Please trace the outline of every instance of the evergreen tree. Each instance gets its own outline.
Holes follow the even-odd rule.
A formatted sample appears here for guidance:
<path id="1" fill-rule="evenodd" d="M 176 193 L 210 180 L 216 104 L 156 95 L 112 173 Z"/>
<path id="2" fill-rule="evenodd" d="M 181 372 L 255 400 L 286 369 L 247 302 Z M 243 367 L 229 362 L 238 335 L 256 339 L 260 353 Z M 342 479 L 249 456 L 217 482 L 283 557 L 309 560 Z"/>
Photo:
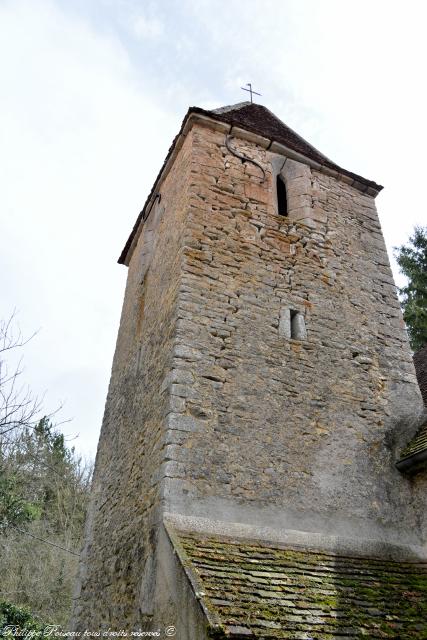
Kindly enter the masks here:
<path id="1" fill-rule="evenodd" d="M 401 271 L 408 280 L 407 285 L 399 289 L 404 319 L 406 323 L 412 349 L 417 351 L 427 344 L 427 228 L 415 227 L 413 235 L 409 239 L 409 243 L 401 246 L 395 250 L 395 256 Z"/>

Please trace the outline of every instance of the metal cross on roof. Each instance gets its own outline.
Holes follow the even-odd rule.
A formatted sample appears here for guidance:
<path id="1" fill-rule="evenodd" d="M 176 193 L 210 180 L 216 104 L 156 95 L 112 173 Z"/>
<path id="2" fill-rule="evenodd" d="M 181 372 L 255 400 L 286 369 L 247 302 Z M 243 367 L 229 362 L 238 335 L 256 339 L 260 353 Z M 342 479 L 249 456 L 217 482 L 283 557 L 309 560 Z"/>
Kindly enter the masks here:
<path id="1" fill-rule="evenodd" d="M 247 83 L 247 86 L 250 88 L 248 89 L 244 87 L 240 87 L 242 88 L 240 89 L 250 92 L 250 99 L 251 103 L 253 102 L 252 95 L 254 94 L 260 96 L 263 94 L 258 93 L 252 89 L 252 85 L 251 83 Z"/>

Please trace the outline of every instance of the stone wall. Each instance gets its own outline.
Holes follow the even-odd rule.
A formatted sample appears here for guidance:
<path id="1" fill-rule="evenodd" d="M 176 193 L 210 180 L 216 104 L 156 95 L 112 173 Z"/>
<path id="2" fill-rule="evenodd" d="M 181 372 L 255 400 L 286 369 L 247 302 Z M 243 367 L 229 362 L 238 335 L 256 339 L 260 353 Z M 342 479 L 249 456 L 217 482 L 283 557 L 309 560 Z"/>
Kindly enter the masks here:
<path id="1" fill-rule="evenodd" d="M 421 532 L 413 505 L 411 483 L 393 467 L 400 446 L 415 431 L 421 403 L 404 326 L 373 199 L 345 184 L 289 159 L 284 174 L 291 197 L 289 218 L 276 216 L 273 174 L 278 158 L 251 143 L 235 139 L 234 146 L 263 165 L 268 177 L 263 184 L 260 169 L 230 155 L 224 145 L 224 134 L 201 126 L 195 127 L 189 212 L 187 223 L 174 366 L 187 381 L 169 388 L 181 408 L 169 416 L 169 478 L 165 481 L 166 509 L 192 515 L 240 521 L 262 518 L 268 525 L 420 544 Z M 283 308 L 300 312 L 305 320 L 307 337 L 304 341 L 286 339 L 278 330 Z M 299 198 L 303 215 L 297 215 Z M 295 194 L 295 185 L 304 187 Z"/>
<path id="2" fill-rule="evenodd" d="M 161 202 L 155 205 L 150 215 L 158 218 L 154 229 L 149 218 L 145 225 L 130 263 L 125 295 L 111 379 L 96 460 L 92 499 L 87 521 L 86 545 L 82 555 L 81 569 L 72 624 L 73 629 L 123 628 L 132 629 L 145 622 L 145 615 L 151 613 L 152 603 L 145 593 L 141 594 L 141 585 L 144 580 L 146 591 L 154 588 L 154 570 L 153 555 L 156 544 L 159 516 L 157 509 L 160 503 L 159 486 L 164 458 L 163 423 L 171 408 L 168 394 L 160 392 L 161 386 L 171 368 L 181 258 L 182 236 L 186 211 L 191 143 L 191 134 L 180 151 L 180 160 L 171 170 L 163 186 Z M 150 264 L 147 272 L 143 248 L 147 246 L 146 231 L 152 234 L 149 241 L 152 245 Z"/>

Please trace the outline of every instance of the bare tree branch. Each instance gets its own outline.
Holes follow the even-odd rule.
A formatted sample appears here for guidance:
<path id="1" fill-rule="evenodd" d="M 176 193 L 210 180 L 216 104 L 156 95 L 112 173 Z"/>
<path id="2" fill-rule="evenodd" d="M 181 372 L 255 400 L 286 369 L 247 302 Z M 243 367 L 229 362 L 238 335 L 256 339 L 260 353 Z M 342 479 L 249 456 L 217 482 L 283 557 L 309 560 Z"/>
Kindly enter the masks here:
<path id="1" fill-rule="evenodd" d="M 8 443 L 15 433 L 24 428 L 34 428 L 41 418 L 45 416 L 50 418 L 63 407 L 60 407 L 46 416 L 42 409 L 44 399 L 33 395 L 28 386 L 20 382 L 23 371 L 22 356 L 11 369 L 5 357 L 12 352 L 19 350 L 27 344 L 38 332 L 34 332 L 30 337 L 24 337 L 16 321 L 16 311 L 15 309 L 7 320 L 0 320 L 0 452 Z"/>

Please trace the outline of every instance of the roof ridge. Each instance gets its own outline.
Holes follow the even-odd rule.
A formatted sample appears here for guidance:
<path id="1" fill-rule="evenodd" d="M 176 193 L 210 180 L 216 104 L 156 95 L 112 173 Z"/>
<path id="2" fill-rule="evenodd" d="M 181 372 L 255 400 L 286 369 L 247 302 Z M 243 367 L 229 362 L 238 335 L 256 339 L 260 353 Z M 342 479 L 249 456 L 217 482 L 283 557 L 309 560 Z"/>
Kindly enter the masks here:
<path id="1" fill-rule="evenodd" d="M 211 110 L 212 113 L 219 114 L 225 113 L 243 108 L 243 107 L 248 106 L 252 104 L 250 101 L 245 101 L 243 102 L 237 103 L 232 105 L 228 105 Z"/>

